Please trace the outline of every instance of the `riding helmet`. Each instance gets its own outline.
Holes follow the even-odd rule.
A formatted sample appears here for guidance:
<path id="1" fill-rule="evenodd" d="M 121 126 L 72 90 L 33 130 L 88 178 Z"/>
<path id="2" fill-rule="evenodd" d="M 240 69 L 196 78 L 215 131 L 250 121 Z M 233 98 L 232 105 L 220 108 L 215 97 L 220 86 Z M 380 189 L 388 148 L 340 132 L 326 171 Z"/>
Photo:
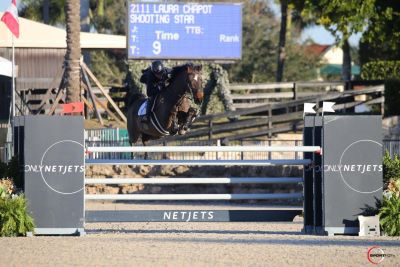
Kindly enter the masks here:
<path id="1" fill-rule="evenodd" d="M 151 63 L 151 69 L 154 74 L 160 74 L 164 71 L 164 67 L 161 61 L 160 60 L 156 60 Z"/>

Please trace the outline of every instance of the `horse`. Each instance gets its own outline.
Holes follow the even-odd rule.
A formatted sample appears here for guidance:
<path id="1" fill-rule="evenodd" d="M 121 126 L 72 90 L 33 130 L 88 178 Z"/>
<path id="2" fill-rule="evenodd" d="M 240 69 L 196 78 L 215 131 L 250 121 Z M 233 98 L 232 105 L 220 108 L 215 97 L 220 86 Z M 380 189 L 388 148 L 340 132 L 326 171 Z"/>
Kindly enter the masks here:
<path id="1" fill-rule="evenodd" d="M 150 118 L 149 122 L 142 122 L 138 114 L 140 109 L 145 109 L 143 105 L 147 99 L 145 95 L 134 89 L 128 92 L 126 101 L 127 107 L 127 126 L 129 137 L 129 141 L 131 145 L 136 144 L 140 136 L 144 147 L 149 140 L 155 140 L 168 135 L 177 125 L 181 125 L 180 134 L 184 134 L 185 130 L 182 125 L 191 123 L 196 115 L 193 108 L 190 108 L 190 103 L 188 103 L 188 95 L 193 97 L 194 103 L 201 103 L 204 95 L 202 85 L 202 66 L 188 63 L 183 65 L 177 66 L 172 68 L 171 77 L 167 86 L 157 95 L 152 103 L 146 103 L 152 105 Z"/>

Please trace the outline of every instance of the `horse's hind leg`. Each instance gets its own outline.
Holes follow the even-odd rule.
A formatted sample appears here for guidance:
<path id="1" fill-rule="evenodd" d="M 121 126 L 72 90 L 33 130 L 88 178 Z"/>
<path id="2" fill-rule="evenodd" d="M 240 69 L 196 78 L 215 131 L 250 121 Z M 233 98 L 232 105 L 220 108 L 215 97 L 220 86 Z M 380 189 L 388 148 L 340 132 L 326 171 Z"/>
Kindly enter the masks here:
<path id="1" fill-rule="evenodd" d="M 132 134 L 132 133 L 128 131 L 129 133 L 129 143 L 131 147 L 135 144 L 136 144 L 139 138 L 139 135 L 137 134 Z M 131 159 L 134 159 L 135 158 L 135 154 L 133 151 L 130 156 L 131 156 Z"/>
<path id="2" fill-rule="evenodd" d="M 145 134 L 144 135 L 143 133 L 141 137 L 143 146 L 146 146 L 147 142 L 150 140 L 150 136 Z M 146 160 L 148 159 L 148 154 L 149 153 L 145 152 L 144 157 L 145 161 Z"/>

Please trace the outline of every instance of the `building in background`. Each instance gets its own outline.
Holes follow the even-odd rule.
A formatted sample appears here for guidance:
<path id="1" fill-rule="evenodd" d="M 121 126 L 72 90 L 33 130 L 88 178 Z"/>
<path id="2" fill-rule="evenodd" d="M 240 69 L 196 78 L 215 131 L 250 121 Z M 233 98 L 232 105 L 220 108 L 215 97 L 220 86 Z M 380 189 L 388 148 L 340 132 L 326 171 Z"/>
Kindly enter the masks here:
<path id="1" fill-rule="evenodd" d="M 43 98 L 50 99 L 46 105 L 51 105 L 51 98 L 54 97 L 60 84 L 63 71 L 63 66 L 66 49 L 66 31 L 62 29 L 19 17 L 20 29 L 20 38 L 14 39 L 15 51 L 15 63 L 18 69 L 16 81 L 16 88 L 17 92 L 16 101 L 18 105 L 16 110 L 18 114 L 29 114 L 41 107 Z M 122 36 L 81 32 L 81 43 L 82 53 L 92 49 L 121 49 L 125 51 L 126 47 L 126 37 Z M 0 22 L 0 56 L 11 61 L 12 53 L 12 39 L 11 34 L 4 24 Z"/>
<path id="2" fill-rule="evenodd" d="M 314 43 L 314 44 L 307 45 L 306 50 L 310 53 L 319 57 L 321 66 L 318 70 L 318 81 L 336 81 L 341 80 L 342 70 L 343 55 L 343 51 L 340 47 L 333 45 L 322 45 Z M 353 77 L 360 74 L 360 67 L 352 63 L 352 68 L 351 72 Z"/>
<path id="3" fill-rule="evenodd" d="M 11 86 L 12 76 L 12 62 L 4 58 L 0 57 L 0 162 L 3 162 L 7 158 L 5 149 L 5 145 L 7 141 L 7 134 L 10 130 L 9 126 L 10 126 L 9 122 L 10 118 L 11 89 L 12 85 Z"/>

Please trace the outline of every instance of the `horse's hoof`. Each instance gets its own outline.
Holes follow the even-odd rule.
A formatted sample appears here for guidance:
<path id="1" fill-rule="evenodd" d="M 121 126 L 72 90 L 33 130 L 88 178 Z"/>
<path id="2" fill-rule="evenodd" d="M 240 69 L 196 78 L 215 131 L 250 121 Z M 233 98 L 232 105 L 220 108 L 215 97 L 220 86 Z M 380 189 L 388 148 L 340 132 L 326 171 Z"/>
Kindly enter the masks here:
<path id="1" fill-rule="evenodd" d="M 178 135 L 182 135 L 186 134 L 187 131 L 183 129 L 180 129 L 178 133 L 180 134 Z"/>

